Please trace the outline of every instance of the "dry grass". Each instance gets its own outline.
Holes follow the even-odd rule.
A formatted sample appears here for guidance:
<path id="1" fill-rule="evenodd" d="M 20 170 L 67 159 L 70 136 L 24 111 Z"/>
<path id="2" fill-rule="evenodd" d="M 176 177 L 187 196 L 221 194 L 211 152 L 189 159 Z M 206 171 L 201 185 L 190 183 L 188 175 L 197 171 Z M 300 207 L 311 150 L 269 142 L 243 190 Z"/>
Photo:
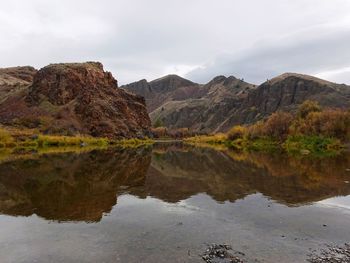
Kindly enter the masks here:
<path id="1" fill-rule="evenodd" d="M 115 140 L 111 140 L 107 138 L 99 138 L 83 135 L 70 136 L 52 135 L 46 135 L 40 134 L 34 129 L 20 129 L 10 128 L 6 129 L 4 128 L 0 128 L 0 148 L 15 148 L 25 152 L 26 151 L 35 149 L 37 151 L 44 148 L 74 147 L 78 148 L 95 147 L 106 147 L 110 145 L 119 145 L 125 147 L 133 147 L 148 144 L 153 144 L 154 141 L 149 139 L 133 139 Z"/>
<path id="2" fill-rule="evenodd" d="M 139 147 L 145 145 L 150 145 L 154 143 L 154 140 L 148 139 L 150 138 L 142 139 L 133 138 L 131 139 L 125 139 L 112 142 L 114 143 L 112 144 L 117 145 L 119 146 L 131 148 L 135 147 Z"/>
<path id="3" fill-rule="evenodd" d="M 7 131 L 7 130 L 0 128 L 0 148 L 13 146 L 14 142 L 14 138 L 11 136 L 10 132 Z"/>
<path id="4" fill-rule="evenodd" d="M 106 138 L 97 138 L 85 136 L 63 136 L 43 135 L 39 135 L 37 141 L 39 147 L 56 146 L 73 146 L 78 145 L 82 146 L 91 145 L 106 146 L 109 144 L 109 140 Z"/>
<path id="5" fill-rule="evenodd" d="M 227 142 L 227 135 L 223 133 L 217 133 L 219 134 L 209 135 L 203 135 L 191 137 L 184 139 L 185 142 L 193 144 L 223 144 Z"/>

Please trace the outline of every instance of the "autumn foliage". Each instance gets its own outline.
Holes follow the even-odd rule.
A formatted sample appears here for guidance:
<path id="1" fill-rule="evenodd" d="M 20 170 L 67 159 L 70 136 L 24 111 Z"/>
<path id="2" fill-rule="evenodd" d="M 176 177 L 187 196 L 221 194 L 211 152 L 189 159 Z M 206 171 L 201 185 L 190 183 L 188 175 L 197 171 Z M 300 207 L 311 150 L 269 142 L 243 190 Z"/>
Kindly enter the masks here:
<path id="1" fill-rule="evenodd" d="M 234 126 L 227 134 L 229 140 L 234 140 L 238 138 L 246 138 L 250 139 L 265 138 L 271 138 L 280 141 L 285 141 L 288 136 L 319 136 L 339 139 L 343 141 L 350 139 L 350 112 L 342 109 L 322 109 L 317 102 L 311 101 L 305 101 L 294 115 L 286 112 L 277 112 L 270 115 L 267 119 L 245 127 L 241 126 Z"/>

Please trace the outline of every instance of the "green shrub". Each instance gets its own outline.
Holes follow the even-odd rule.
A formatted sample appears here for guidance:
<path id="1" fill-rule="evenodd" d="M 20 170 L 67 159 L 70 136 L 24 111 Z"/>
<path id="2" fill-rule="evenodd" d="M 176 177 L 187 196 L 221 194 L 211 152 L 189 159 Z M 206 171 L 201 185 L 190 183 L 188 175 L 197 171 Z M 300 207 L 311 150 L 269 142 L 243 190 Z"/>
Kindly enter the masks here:
<path id="1" fill-rule="evenodd" d="M 298 136 L 289 136 L 283 145 L 283 147 L 288 153 L 299 154 L 309 154 L 307 153 L 316 154 L 331 153 L 335 153 L 341 150 L 342 146 L 339 140 L 334 138 L 318 136 L 306 136 L 300 135 Z"/>

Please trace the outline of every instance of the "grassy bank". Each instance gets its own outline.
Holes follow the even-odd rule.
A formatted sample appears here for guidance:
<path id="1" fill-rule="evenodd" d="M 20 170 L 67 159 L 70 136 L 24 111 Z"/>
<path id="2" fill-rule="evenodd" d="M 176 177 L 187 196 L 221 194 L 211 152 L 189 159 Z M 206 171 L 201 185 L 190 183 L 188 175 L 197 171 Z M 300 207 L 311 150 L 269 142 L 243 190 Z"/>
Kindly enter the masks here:
<path id="1" fill-rule="evenodd" d="M 242 151 L 252 151 L 273 152 L 284 151 L 292 155 L 308 155 L 310 154 L 314 156 L 331 156 L 339 154 L 344 147 L 342 142 L 335 138 L 316 136 L 288 136 L 285 141 L 279 141 L 273 138 L 269 137 L 253 138 L 255 139 L 244 137 L 231 140 L 226 137 L 226 140 L 222 134 L 218 137 L 217 135 L 205 136 L 198 136 L 187 138 L 184 141 L 195 146 L 210 147 L 218 149 L 231 148 Z"/>
<path id="2" fill-rule="evenodd" d="M 113 140 L 106 138 L 98 138 L 82 135 L 70 136 L 48 135 L 38 134 L 32 130 L 19 130 L 11 128 L 10 129 L 0 128 L 0 149 L 14 149 L 17 151 L 33 150 L 51 148 L 84 148 L 88 147 L 99 148 L 107 147 L 111 145 L 114 145 L 126 147 L 137 147 L 141 145 L 150 144 L 154 142 L 149 139 L 131 139 Z"/>
<path id="3" fill-rule="evenodd" d="M 350 139 L 350 112 L 338 109 L 323 109 L 316 103 L 311 101 L 307 101 L 302 104 L 294 115 L 284 112 L 276 112 L 266 119 L 257 123 L 245 126 L 234 126 L 227 134 L 218 134 L 207 136 L 197 136 L 185 139 L 186 142 L 201 146 L 209 145 L 207 146 L 219 145 L 234 148 L 239 150 L 262 151 L 269 152 L 284 151 L 289 154 L 298 155 L 307 155 L 324 156 L 335 155 L 341 152 L 345 145 Z"/>

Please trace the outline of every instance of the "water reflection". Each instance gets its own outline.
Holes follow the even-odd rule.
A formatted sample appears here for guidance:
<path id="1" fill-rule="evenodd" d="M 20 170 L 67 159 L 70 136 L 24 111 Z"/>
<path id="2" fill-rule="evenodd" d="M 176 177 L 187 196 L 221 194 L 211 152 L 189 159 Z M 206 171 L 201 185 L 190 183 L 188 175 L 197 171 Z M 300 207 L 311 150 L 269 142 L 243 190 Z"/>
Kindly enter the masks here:
<path id="1" fill-rule="evenodd" d="M 142 198 L 152 196 L 167 202 L 174 203 L 199 193 L 206 193 L 218 202 L 228 201 L 233 202 L 246 196 L 258 192 L 288 206 L 296 206 L 336 196 L 344 196 L 350 194 L 350 173 L 345 170 L 350 167 L 350 155 L 344 155 L 339 157 L 319 160 L 297 159 L 279 155 L 237 153 L 228 151 L 217 151 L 212 149 L 196 148 L 183 145 L 171 145 L 161 144 L 150 148 L 128 149 L 111 149 L 77 154 L 71 153 L 43 155 L 37 158 L 13 160 L 0 164 L 0 212 L 4 214 L 26 216 L 34 214 L 49 220 L 68 221 L 99 221 L 104 213 L 108 213 L 117 202 L 117 196 L 126 192 Z"/>

